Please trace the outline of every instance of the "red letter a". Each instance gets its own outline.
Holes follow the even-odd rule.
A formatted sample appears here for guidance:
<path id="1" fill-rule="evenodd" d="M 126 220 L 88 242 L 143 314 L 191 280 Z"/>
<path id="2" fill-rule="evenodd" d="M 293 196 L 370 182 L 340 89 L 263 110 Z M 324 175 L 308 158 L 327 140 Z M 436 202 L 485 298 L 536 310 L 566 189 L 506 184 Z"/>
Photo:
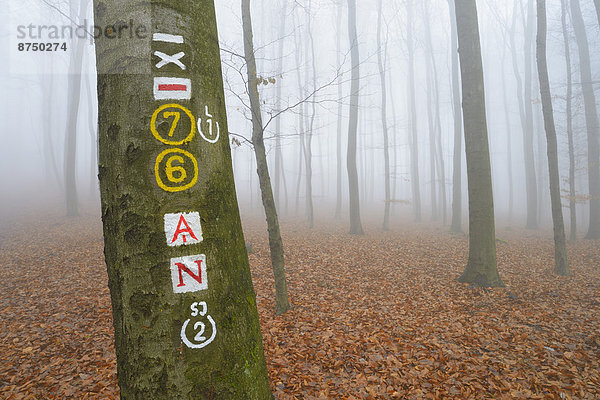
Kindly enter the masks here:
<path id="1" fill-rule="evenodd" d="M 189 234 L 194 240 L 198 240 L 193 231 L 189 226 L 183 215 L 181 215 L 176 229 L 171 243 L 173 243 L 177 240 L 179 235 L 183 233 L 183 243 L 187 242 L 186 241 L 186 237 L 185 234 Z M 184 227 L 186 228 L 182 228 L 182 225 L 186 226 Z"/>

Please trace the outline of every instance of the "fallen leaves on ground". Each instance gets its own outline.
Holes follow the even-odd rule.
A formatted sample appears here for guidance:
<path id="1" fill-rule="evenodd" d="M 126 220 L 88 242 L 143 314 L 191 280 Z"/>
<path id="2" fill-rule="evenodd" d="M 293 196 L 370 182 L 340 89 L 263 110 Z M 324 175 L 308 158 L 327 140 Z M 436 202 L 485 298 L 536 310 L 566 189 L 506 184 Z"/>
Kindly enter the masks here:
<path id="1" fill-rule="evenodd" d="M 550 234 L 505 231 L 498 243 L 498 265 L 507 288 L 487 290 L 456 283 L 466 261 L 468 239 L 431 226 L 396 226 L 392 232 L 380 232 L 373 228 L 364 236 L 350 236 L 343 225 L 328 224 L 327 229 L 308 230 L 294 220 L 283 224 L 289 293 L 294 308 L 284 315 L 275 316 L 274 290 L 265 225 L 250 219 L 244 223 L 247 241 L 251 241 L 256 252 L 250 256 L 272 389 L 277 399 L 600 399 L 600 251 L 597 241 L 582 241 L 568 246 L 573 275 L 562 279 L 552 273 L 553 248 Z M 117 399 L 119 395 L 112 332 L 111 306 L 104 263 L 101 223 L 95 216 L 68 219 L 48 217 L 3 228 L 0 239 L 0 398 L 8 400 L 29 399 Z"/>

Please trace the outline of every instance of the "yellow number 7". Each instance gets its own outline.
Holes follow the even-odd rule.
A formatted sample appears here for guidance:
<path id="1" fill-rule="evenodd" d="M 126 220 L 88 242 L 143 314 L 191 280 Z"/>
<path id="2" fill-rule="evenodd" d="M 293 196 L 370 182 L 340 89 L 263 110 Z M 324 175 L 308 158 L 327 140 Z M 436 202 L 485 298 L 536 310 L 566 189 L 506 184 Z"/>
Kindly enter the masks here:
<path id="1" fill-rule="evenodd" d="M 169 132 L 169 137 L 173 136 L 178 123 L 180 118 L 180 113 L 178 112 L 164 112 L 163 114 L 164 118 L 169 119 L 167 118 L 174 117 L 174 120 Z"/>

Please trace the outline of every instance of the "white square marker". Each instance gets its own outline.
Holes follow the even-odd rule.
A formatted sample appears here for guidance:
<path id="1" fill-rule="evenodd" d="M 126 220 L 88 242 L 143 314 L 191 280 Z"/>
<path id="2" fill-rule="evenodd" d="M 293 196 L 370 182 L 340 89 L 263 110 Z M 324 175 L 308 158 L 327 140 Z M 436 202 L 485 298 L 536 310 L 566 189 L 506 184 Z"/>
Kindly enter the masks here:
<path id="1" fill-rule="evenodd" d="M 187 256 L 171 259 L 170 267 L 173 289 L 174 293 L 181 293 L 196 292 L 208 289 L 206 262 L 206 256 L 202 254 L 200 255 Z"/>
<path id="2" fill-rule="evenodd" d="M 192 212 L 188 213 L 180 213 L 164 214 L 164 227 L 167 245 L 173 247 L 184 245 L 196 244 L 203 241 L 200 217 L 198 212 Z"/>

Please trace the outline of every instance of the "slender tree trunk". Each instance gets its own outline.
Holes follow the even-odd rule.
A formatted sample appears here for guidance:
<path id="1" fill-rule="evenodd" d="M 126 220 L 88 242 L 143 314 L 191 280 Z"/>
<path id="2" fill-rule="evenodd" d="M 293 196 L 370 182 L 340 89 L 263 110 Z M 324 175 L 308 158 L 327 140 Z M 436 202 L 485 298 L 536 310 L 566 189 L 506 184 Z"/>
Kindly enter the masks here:
<path id="1" fill-rule="evenodd" d="M 306 139 L 306 150 L 305 154 L 306 162 L 306 185 L 307 219 L 311 230 L 314 226 L 314 217 L 312 178 L 312 143 L 314 124 L 316 113 L 316 100 L 314 96 L 316 96 L 317 82 L 316 84 L 317 76 L 316 61 L 314 39 L 312 29 L 312 1 L 309 0 L 307 16 L 308 16 L 307 25 L 307 30 L 310 42 L 311 58 L 312 63 L 313 77 L 312 81 L 313 85 L 312 89 L 313 93 L 313 96 L 311 103 L 311 110 Z M 306 71 L 308 78 L 308 68 Z"/>
<path id="2" fill-rule="evenodd" d="M 507 143 L 506 141 L 507 155 L 507 164 L 508 186 L 508 218 L 509 222 L 512 221 L 514 204 L 513 170 L 512 159 L 512 134 L 511 119 L 509 113 L 509 107 L 506 82 L 502 85 L 503 97 L 503 104 L 505 120 Z M 503 48 L 502 63 L 502 74 L 503 80 L 506 76 L 505 69 L 506 47 Z"/>
<path id="3" fill-rule="evenodd" d="M 600 238 L 600 149 L 599 140 L 600 128 L 596 105 L 596 99 L 593 86 L 587 35 L 580 7 L 580 0 L 570 0 L 571 8 L 571 17 L 576 37 L 579 54 L 581 82 L 584 102 L 588 147 L 588 182 L 590 194 L 589 225 L 589 229 L 586 238 L 591 239 Z"/>
<path id="4" fill-rule="evenodd" d="M 437 202 L 436 161 L 436 137 L 433 106 L 435 101 L 433 91 L 433 82 L 432 74 L 431 61 L 429 58 L 425 61 L 426 67 L 426 83 L 428 104 L 427 111 L 428 116 L 429 144 L 430 181 L 431 211 L 431 219 L 436 222 L 439 218 Z M 430 48 L 427 48 L 426 52 L 430 52 Z"/>
<path id="5" fill-rule="evenodd" d="M 281 237 L 278 218 L 272 191 L 263 136 L 263 127 L 258 88 L 258 80 L 254 52 L 252 27 L 250 7 L 250 0 L 242 0 L 242 17 L 244 37 L 244 53 L 247 66 L 248 91 L 251 107 L 253 128 L 252 135 L 252 142 L 254 147 L 257 163 L 257 170 L 264 210 L 266 215 L 269 237 L 270 252 L 275 281 L 276 293 L 276 311 L 278 315 L 284 313 L 291 308 L 288 299 L 286 279 L 285 274 L 283 241 Z"/>
<path id="6" fill-rule="evenodd" d="M 569 158 L 569 198 L 570 220 L 570 240 L 574 242 L 577 240 L 577 226 L 576 203 L 575 168 L 574 140 L 573 127 L 572 98 L 572 74 L 571 53 L 567 23 L 567 4 L 566 0 L 561 0 L 561 21 L 565 53 L 565 59 L 567 75 L 566 104 L 566 124 L 568 140 Z"/>
<path id="7" fill-rule="evenodd" d="M 384 216 L 383 218 L 382 229 L 385 231 L 389 230 L 390 206 L 391 201 L 390 192 L 390 168 L 389 145 L 387 118 L 387 92 L 386 79 L 385 62 L 383 56 L 384 49 L 388 46 L 384 46 L 381 39 L 382 31 L 382 23 L 383 9 L 382 0 L 378 0 L 378 28 L 377 35 L 378 57 L 378 63 L 381 86 L 381 108 L 382 128 L 384 145 L 383 149 L 384 161 L 384 174 L 385 196 Z"/>
<path id="8" fill-rule="evenodd" d="M 462 97 L 467 164 L 469 200 L 469 258 L 465 271 L 459 279 L 460 282 L 466 282 L 481 286 L 504 286 L 497 269 L 494 213 L 490 158 L 487 130 L 484 84 L 476 0 L 455 0 L 456 20 L 458 35 L 462 83 Z"/>
<path id="9" fill-rule="evenodd" d="M 523 135 L 524 145 L 527 203 L 527 216 L 526 229 L 538 229 L 538 195 L 535 165 L 534 144 L 533 108 L 532 101 L 532 86 L 533 82 L 532 75 L 532 48 L 535 25 L 534 0 L 527 0 L 527 12 L 526 21 L 523 25 L 525 31 L 524 50 L 524 94 L 525 128 Z"/>
<path id="10" fill-rule="evenodd" d="M 125 2 L 95 0 L 97 26 L 116 26 L 121 21 L 142 21 L 151 31 L 144 37 L 124 40 L 101 37 L 96 40 L 99 117 L 99 173 L 107 271 L 112 303 L 118 375 L 121 399 L 272 399 L 262 344 L 257 308 L 238 210 L 227 130 L 225 103 L 215 11 L 212 1 L 173 0 L 168 3 L 151 1 L 142 5 Z M 176 75 L 188 91 L 177 97 L 159 88 L 153 94 L 154 78 Z M 153 51 L 174 55 L 180 50 L 186 53 L 181 61 L 187 68 L 183 71 L 175 64 L 159 67 L 160 57 L 153 57 Z M 213 143 L 202 139 L 200 132 L 208 133 L 210 125 L 221 135 Z M 182 217 L 189 229 L 183 227 Z"/>
<path id="11" fill-rule="evenodd" d="M 92 89 L 91 74 L 87 74 L 85 83 L 86 93 L 86 98 L 88 99 L 88 103 L 90 107 L 90 111 L 88 115 L 90 139 L 90 195 L 94 195 L 96 193 L 98 186 L 97 173 L 98 169 L 97 154 L 98 147 L 97 140 L 97 133 L 96 131 L 97 125 L 96 121 L 92 118 L 93 114 L 92 101 Z"/>
<path id="12" fill-rule="evenodd" d="M 337 80 L 338 100 L 337 134 L 336 149 L 336 200 L 335 219 L 341 219 L 342 201 L 342 128 L 343 114 L 342 98 L 343 94 L 342 89 L 342 76 L 341 73 Z M 341 42 L 342 32 L 341 32 L 343 12 L 343 0 L 341 0 L 337 6 L 337 51 L 336 55 L 338 68 L 342 69 L 341 60 Z"/>
<path id="13" fill-rule="evenodd" d="M 275 170 L 274 197 L 278 212 L 281 213 L 281 208 L 280 195 L 283 170 L 281 142 L 281 115 L 277 115 L 275 122 Z M 279 33 L 278 64 L 278 69 L 277 73 L 282 74 L 284 57 L 285 34 L 287 11 L 287 2 L 283 2 L 282 13 L 280 23 Z M 281 108 L 282 84 L 281 80 L 277 79 L 276 95 L 275 104 L 275 109 L 279 112 Z"/>
<path id="14" fill-rule="evenodd" d="M 560 185 L 560 178 L 558 162 L 558 149 L 556 132 L 553 113 L 553 109 L 546 56 L 546 43 L 547 29 L 545 0 L 537 0 L 537 59 L 538 73 L 544 118 L 544 123 L 547 141 L 547 148 L 552 214 L 554 230 L 555 254 L 555 272 L 561 275 L 567 275 L 569 274 L 562 208 Z"/>
<path id="15" fill-rule="evenodd" d="M 594 0 L 595 10 L 596 10 L 597 18 L 597 19 L 600 26 L 600 0 Z"/>
<path id="16" fill-rule="evenodd" d="M 348 19 L 349 39 L 351 51 L 351 63 L 352 67 L 351 78 L 351 88 L 349 118 L 348 142 L 347 155 L 347 167 L 349 183 L 349 203 L 350 225 L 350 233 L 360 235 L 364 234 L 361 221 L 358 178 L 358 174 L 356 165 L 357 143 L 358 114 L 359 108 L 360 72 L 360 60 L 356 22 L 356 0 L 348 0 Z"/>
<path id="17" fill-rule="evenodd" d="M 452 82 L 454 121 L 454 141 L 453 164 L 453 192 L 451 232 L 462 232 L 462 139 L 462 111 L 460 95 L 460 75 L 458 55 L 458 43 L 454 0 L 448 0 L 451 24 Z"/>
<path id="18" fill-rule="evenodd" d="M 68 216 L 75 216 L 79 215 L 79 209 L 76 178 L 76 171 L 77 129 L 81 96 L 83 53 L 85 42 L 84 40 L 75 39 L 72 44 L 75 50 L 71 52 L 69 68 L 68 82 L 67 111 L 67 120 L 65 144 L 65 178 L 66 200 L 66 212 Z M 87 17 L 88 3 L 80 3 L 79 9 L 75 10 L 73 4 L 71 12 L 72 19 L 82 21 Z M 79 14 L 76 18 L 76 12 Z"/>
<path id="19" fill-rule="evenodd" d="M 408 61 L 408 67 L 409 71 L 408 76 L 408 99 L 410 111 L 409 114 L 409 121 L 412 137 L 410 149 L 411 155 L 411 176 L 413 203 L 415 218 L 415 222 L 420 222 L 422 217 L 421 214 L 421 197 L 420 192 L 419 169 L 418 131 L 417 126 L 415 91 L 414 53 L 413 32 L 413 7 L 412 0 L 407 0 L 407 39 Z"/>

